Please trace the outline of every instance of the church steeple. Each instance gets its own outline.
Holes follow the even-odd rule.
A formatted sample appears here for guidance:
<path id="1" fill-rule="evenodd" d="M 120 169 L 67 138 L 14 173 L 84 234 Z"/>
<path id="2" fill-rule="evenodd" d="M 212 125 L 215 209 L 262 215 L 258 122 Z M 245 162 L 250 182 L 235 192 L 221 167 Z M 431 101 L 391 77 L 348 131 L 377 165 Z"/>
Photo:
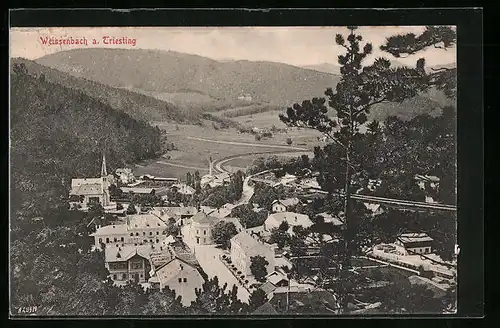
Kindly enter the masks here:
<path id="1" fill-rule="evenodd" d="M 107 177 L 108 173 L 107 175 L 106 161 L 105 157 L 105 153 L 103 151 L 103 157 L 101 171 L 101 177 Z"/>

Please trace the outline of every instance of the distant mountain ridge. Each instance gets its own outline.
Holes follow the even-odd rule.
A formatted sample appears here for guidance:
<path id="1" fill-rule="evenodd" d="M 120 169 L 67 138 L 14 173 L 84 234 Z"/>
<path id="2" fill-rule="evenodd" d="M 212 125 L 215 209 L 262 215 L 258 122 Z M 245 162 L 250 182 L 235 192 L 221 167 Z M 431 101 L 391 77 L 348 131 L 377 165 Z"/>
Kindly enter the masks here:
<path id="1" fill-rule="evenodd" d="M 261 106 L 261 109 L 255 108 L 255 112 L 262 112 L 272 108 L 286 108 L 294 103 L 315 97 L 323 97 L 326 89 L 335 87 L 341 77 L 337 75 L 308 68 L 302 68 L 286 64 L 273 62 L 240 60 L 229 60 L 222 62 L 201 56 L 170 51 L 153 50 L 97 49 L 78 49 L 51 54 L 40 58 L 36 62 L 64 72 L 71 76 L 93 81 L 116 88 L 131 90 L 148 96 L 174 103 L 183 111 L 194 117 L 203 113 L 245 106 L 245 101 L 239 100 L 243 96 L 251 98 L 249 105 Z M 443 106 L 453 104 L 441 91 L 432 90 L 425 94 L 406 100 L 402 103 L 384 103 L 376 106 L 368 117 L 381 120 L 388 116 L 393 115 L 406 119 L 424 113 L 438 114 Z M 339 67 L 334 64 L 324 64 L 323 69 L 332 71 Z M 392 65 L 398 66 L 403 65 L 395 60 Z M 196 106 L 190 105 L 197 102 Z"/>
<path id="2" fill-rule="evenodd" d="M 186 54 L 171 51 L 149 50 L 99 49 L 78 49 L 55 53 L 39 58 L 36 62 L 68 73 L 77 77 L 81 77 L 115 87 L 133 89 L 140 89 L 147 92 L 177 92 L 181 90 L 196 90 L 217 99 L 229 99 L 234 100 L 243 95 L 250 95 L 254 101 L 287 106 L 301 100 L 323 95 L 324 89 L 336 85 L 340 77 L 330 74 L 301 68 L 286 64 L 270 62 L 254 62 L 243 60 L 221 62 L 196 55 Z"/>

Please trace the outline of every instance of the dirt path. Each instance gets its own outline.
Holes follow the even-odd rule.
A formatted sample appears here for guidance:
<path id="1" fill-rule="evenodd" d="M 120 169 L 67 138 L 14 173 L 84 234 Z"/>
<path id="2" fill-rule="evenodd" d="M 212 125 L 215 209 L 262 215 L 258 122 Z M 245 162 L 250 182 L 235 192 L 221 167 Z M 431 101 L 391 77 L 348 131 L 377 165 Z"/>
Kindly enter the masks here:
<path id="1" fill-rule="evenodd" d="M 238 145 L 243 146 L 259 147 L 270 148 L 276 148 L 292 150 L 301 151 L 311 151 L 308 149 L 302 148 L 289 146 L 279 145 L 267 144 L 247 143 L 243 142 L 239 142 L 225 141 L 209 139 L 194 137 L 189 137 L 188 135 L 187 139 L 195 140 L 200 141 L 217 143 L 222 144 Z"/>
<path id="2" fill-rule="evenodd" d="M 180 164 L 173 163 L 162 161 L 158 161 L 154 163 L 165 165 L 169 165 L 170 166 L 183 168 L 197 170 L 202 171 L 208 171 L 208 170 L 205 166 L 204 168 L 200 167 L 189 166 Z"/>

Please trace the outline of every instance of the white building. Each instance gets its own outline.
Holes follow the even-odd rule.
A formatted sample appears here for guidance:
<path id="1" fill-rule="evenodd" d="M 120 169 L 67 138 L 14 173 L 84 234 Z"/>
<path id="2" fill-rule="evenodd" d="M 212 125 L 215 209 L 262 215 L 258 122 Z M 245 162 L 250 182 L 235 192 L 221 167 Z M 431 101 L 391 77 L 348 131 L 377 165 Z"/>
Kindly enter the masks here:
<path id="1" fill-rule="evenodd" d="M 282 200 L 277 200 L 273 201 L 272 206 L 272 212 L 276 213 L 289 211 L 301 201 L 297 198 L 290 198 Z"/>
<path id="2" fill-rule="evenodd" d="M 118 168 L 120 169 L 116 169 L 115 173 L 118 177 L 118 178 L 121 183 L 126 185 L 132 183 L 136 181 L 135 177 L 131 169 L 129 168 Z"/>
<path id="3" fill-rule="evenodd" d="M 274 251 L 270 246 L 263 243 L 252 237 L 246 232 L 242 231 L 231 239 L 231 260 L 242 273 L 247 276 L 252 275 L 250 268 L 251 262 L 251 258 L 258 255 L 263 257 L 267 260 L 268 264 L 266 267 L 267 273 L 272 273 L 275 269 L 275 256 Z"/>
<path id="4" fill-rule="evenodd" d="M 196 293 L 196 289 L 201 289 L 205 281 L 198 270 L 188 263 L 178 258 L 174 258 L 162 266 L 155 269 L 155 277 L 151 278 L 149 282 L 158 282 L 161 290 L 167 287 L 175 292 L 176 297 L 181 295 L 181 303 L 185 306 L 190 306 L 192 302 L 196 300 L 197 296 Z"/>
<path id="5" fill-rule="evenodd" d="M 166 223 L 156 216 L 152 214 L 127 215 L 126 223 L 99 227 L 95 233 L 91 234 L 95 239 L 95 246 L 100 248 L 101 244 L 106 245 L 106 248 L 113 247 L 123 247 L 126 245 L 132 245 L 137 246 L 145 244 L 159 244 L 162 239 L 166 236 Z"/>
<path id="6" fill-rule="evenodd" d="M 425 233 L 405 233 L 398 236 L 395 244 L 396 248 L 396 252 L 402 255 L 424 254 L 428 254 L 432 253 L 432 249 L 433 239 Z"/>
<path id="7" fill-rule="evenodd" d="M 93 203 L 99 203 L 104 207 L 110 205 L 110 199 L 109 186 L 114 183 L 114 177 L 107 174 L 105 157 L 103 154 L 103 158 L 101 170 L 101 178 L 78 178 L 72 179 L 70 194 L 71 203 L 75 204 L 79 204 L 83 207 L 87 207 Z"/>
<path id="8" fill-rule="evenodd" d="M 268 217 L 264 223 L 264 226 L 267 231 L 271 231 L 272 229 L 277 228 L 285 221 L 289 224 L 289 233 L 292 233 L 294 226 L 302 226 L 303 228 L 307 228 L 313 225 L 313 223 L 310 219 L 308 215 L 291 212 L 282 212 L 278 213 L 274 213 L 268 216 Z"/>
<path id="9" fill-rule="evenodd" d="M 175 184 L 170 187 L 172 188 L 176 188 L 177 192 L 184 195 L 192 195 L 195 193 L 195 189 L 192 187 L 188 185 L 183 183 L 178 183 L 180 184 Z"/>

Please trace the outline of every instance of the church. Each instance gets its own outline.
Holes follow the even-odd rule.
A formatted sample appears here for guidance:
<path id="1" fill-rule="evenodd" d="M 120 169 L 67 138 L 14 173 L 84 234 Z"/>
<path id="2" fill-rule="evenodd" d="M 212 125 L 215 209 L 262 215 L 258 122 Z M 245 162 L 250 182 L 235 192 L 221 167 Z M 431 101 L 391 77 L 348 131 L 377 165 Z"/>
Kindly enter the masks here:
<path id="1" fill-rule="evenodd" d="M 70 198 L 72 202 L 80 205 L 83 207 L 87 207 L 93 203 L 100 203 L 103 207 L 110 206 L 110 199 L 109 186 L 114 183 L 114 176 L 107 174 L 106 162 L 105 155 L 103 155 L 101 170 L 101 177 L 97 178 L 78 178 L 72 179 L 71 185 Z"/>

